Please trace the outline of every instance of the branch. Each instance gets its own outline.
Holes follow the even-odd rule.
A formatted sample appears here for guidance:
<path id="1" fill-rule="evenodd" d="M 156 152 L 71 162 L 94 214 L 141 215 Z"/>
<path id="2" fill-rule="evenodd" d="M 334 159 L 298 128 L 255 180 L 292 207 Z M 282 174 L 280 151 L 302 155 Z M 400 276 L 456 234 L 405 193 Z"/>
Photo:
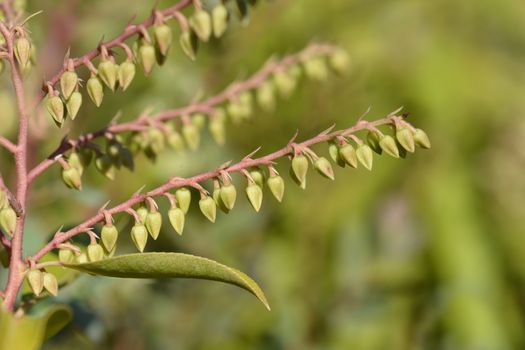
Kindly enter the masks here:
<path id="1" fill-rule="evenodd" d="M 65 232 L 56 234 L 54 238 L 50 242 L 29 259 L 37 261 L 47 253 L 56 248 L 73 237 L 89 230 L 95 225 L 105 219 L 105 215 L 112 215 L 128 211 L 131 207 L 140 203 L 151 197 L 160 196 L 172 189 L 185 186 L 198 187 L 201 182 L 218 177 L 225 172 L 229 174 L 231 173 L 242 172 L 252 167 L 263 166 L 271 166 L 276 159 L 293 154 L 296 149 L 301 149 L 339 137 L 349 136 L 358 131 L 386 124 L 392 124 L 398 116 L 390 115 L 381 119 L 372 122 L 364 121 L 360 121 L 352 127 L 330 133 L 323 132 L 314 137 L 300 143 L 289 142 L 286 146 L 272 153 L 262 157 L 253 159 L 248 157 L 243 158 L 240 162 L 229 166 L 225 168 L 220 168 L 188 178 L 172 178 L 167 182 L 159 187 L 143 194 L 137 193 L 128 200 L 110 209 L 106 209 L 75 227 Z"/>
<path id="2" fill-rule="evenodd" d="M 0 146 L 4 147 L 5 148 L 10 152 L 14 154 L 16 151 L 16 145 L 7 139 L 7 138 L 0 136 Z"/>
<path id="3" fill-rule="evenodd" d="M 76 140 L 70 140 L 64 139 L 56 150 L 48 157 L 30 171 L 29 178 L 30 184 L 37 177 L 55 163 L 60 156 L 74 147 L 89 143 L 92 141 L 109 133 L 115 134 L 125 132 L 141 130 L 146 126 L 157 123 L 164 122 L 197 112 L 209 112 L 219 105 L 231 99 L 244 91 L 256 88 L 263 83 L 273 74 L 290 66 L 299 62 L 304 57 L 309 55 L 328 54 L 337 49 L 335 46 L 327 44 L 311 44 L 301 51 L 297 53 L 289 55 L 279 61 L 271 61 L 266 64 L 258 71 L 248 79 L 233 84 L 220 93 L 201 102 L 197 102 L 181 108 L 163 111 L 150 118 L 139 118 L 126 123 L 115 124 L 81 136 Z"/>
<path id="4" fill-rule="evenodd" d="M 23 264 L 22 258 L 23 246 L 23 235 L 25 219 L 25 211 L 28 185 L 27 156 L 28 118 L 25 103 L 25 97 L 23 84 L 20 69 L 15 57 L 14 51 L 15 31 L 11 32 L 2 21 L 0 23 L 0 31 L 5 39 L 7 47 L 7 60 L 9 61 L 11 73 L 11 81 L 16 97 L 18 116 L 18 137 L 16 151 L 14 154 L 16 171 L 16 197 L 18 208 L 13 207 L 17 213 L 18 217 L 16 223 L 16 228 L 11 241 L 11 253 L 8 282 L 7 282 L 5 299 L 2 306 L 11 311 L 14 306 L 20 286 L 23 280 L 23 276 L 20 272 Z"/>
<path id="5" fill-rule="evenodd" d="M 111 40 L 105 42 L 101 42 L 98 47 L 79 57 L 72 59 L 73 67 L 76 68 L 85 65 L 92 60 L 101 54 L 101 48 L 103 47 L 108 50 L 121 45 L 127 39 L 138 34 L 143 30 L 153 25 L 155 20 L 155 16 L 153 12 L 149 18 L 138 24 L 129 24 L 120 35 Z M 174 17 L 176 13 L 192 4 L 192 0 L 181 0 L 180 2 L 160 12 L 163 18 L 167 20 Z M 47 94 L 49 85 L 53 86 L 57 83 L 64 72 L 66 71 L 67 67 L 64 67 L 56 73 L 51 79 L 43 83 L 42 87 L 42 91 L 39 97 L 39 101 Z"/>

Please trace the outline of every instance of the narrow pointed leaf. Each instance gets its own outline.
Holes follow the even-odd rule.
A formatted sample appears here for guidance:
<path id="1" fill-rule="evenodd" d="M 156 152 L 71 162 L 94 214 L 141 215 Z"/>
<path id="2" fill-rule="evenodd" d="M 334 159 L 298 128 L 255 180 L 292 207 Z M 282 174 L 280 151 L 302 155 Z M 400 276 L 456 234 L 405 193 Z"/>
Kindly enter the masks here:
<path id="1" fill-rule="evenodd" d="M 131 254 L 114 257 L 92 263 L 76 264 L 66 264 L 65 267 L 88 273 L 112 277 L 131 278 L 189 278 L 219 281 L 235 285 L 248 291 L 254 295 L 264 304 L 267 309 L 270 309 L 268 303 L 264 294 L 258 285 L 249 277 L 240 271 L 206 258 L 179 253 L 143 253 L 141 254 Z"/>

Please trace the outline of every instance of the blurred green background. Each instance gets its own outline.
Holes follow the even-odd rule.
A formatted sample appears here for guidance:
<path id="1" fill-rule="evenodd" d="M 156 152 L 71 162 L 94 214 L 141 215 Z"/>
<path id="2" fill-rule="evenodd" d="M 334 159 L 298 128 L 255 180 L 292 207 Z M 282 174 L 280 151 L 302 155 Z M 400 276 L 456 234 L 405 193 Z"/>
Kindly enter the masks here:
<path id="1" fill-rule="evenodd" d="M 434 147 L 429 151 L 419 151 L 402 161 L 377 156 L 373 171 L 337 169 L 334 183 L 312 174 L 305 192 L 289 181 L 282 205 L 266 195 L 261 212 L 257 215 L 243 199 L 229 216 L 220 215 L 215 225 L 206 221 L 194 205 L 181 238 L 167 226 L 159 239 L 147 249 L 184 252 L 205 256 L 239 268 L 259 281 L 273 308 L 269 313 L 252 296 L 237 288 L 217 283 L 191 280 L 149 281 L 84 277 L 62 291 L 58 299 L 75 307 L 75 322 L 46 345 L 45 349 L 324 349 L 525 349 L 525 229 L 522 222 L 525 208 L 525 119 L 525 3 L 519 0 L 434 1 L 278 0 L 260 3 L 251 14 L 249 26 L 233 25 L 224 38 L 202 46 L 196 64 L 186 59 L 178 47 L 171 51 L 168 63 L 146 79 L 141 74 L 126 93 L 107 94 L 100 110 L 86 103 L 71 134 L 94 130 L 109 122 L 119 111 L 128 120 L 150 106 L 155 110 L 186 105 L 198 94 L 214 95 L 234 79 L 246 78 L 270 57 L 298 51 L 312 41 L 329 41 L 343 46 L 352 56 L 352 72 L 347 78 L 334 77 L 324 85 L 303 80 L 289 101 L 280 101 L 274 114 L 259 112 L 247 124 L 228 126 L 227 146 L 217 147 L 207 135 L 200 151 L 183 155 L 165 152 L 153 167 L 146 159 L 138 159 L 137 174 L 121 171 L 116 182 L 109 182 L 91 169 L 84 178 L 84 191 L 72 194 L 59 180 L 57 167 L 33 185 L 26 243 L 30 254 L 60 226 L 79 222 L 107 200 L 118 203 L 146 183 L 149 189 L 174 174 L 186 177 L 215 167 L 228 160 L 237 160 L 262 144 L 261 155 L 282 147 L 299 128 L 299 139 L 310 137 L 336 122 L 339 127 L 351 126 L 368 107 L 372 108 L 367 118 L 379 118 L 403 105 L 410 122 L 427 131 Z M 30 0 L 30 11 L 46 10 L 30 24 L 42 58 L 43 75 L 51 75 L 69 46 L 74 57 L 96 46 L 101 37 L 113 38 L 134 14 L 142 21 L 157 1 L 68 1 Z M 35 146 L 34 161 L 51 152 L 65 132 L 57 133 L 46 117 L 33 119 Z M 15 132 L 10 122 L 14 116 L 8 81 L 2 78 L 2 133 Z M 0 153 L 0 166 L 5 173 L 12 167 L 5 153 Z M 133 250 L 125 236 L 118 244 L 122 252 Z M 282 160 L 277 167 L 286 173 L 287 164 Z M 328 150 L 322 146 L 314 149 L 325 156 Z M 159 1 L 160 9 L 175 1 Z M 37 72 L 29 80 L 39 81 Z"/>

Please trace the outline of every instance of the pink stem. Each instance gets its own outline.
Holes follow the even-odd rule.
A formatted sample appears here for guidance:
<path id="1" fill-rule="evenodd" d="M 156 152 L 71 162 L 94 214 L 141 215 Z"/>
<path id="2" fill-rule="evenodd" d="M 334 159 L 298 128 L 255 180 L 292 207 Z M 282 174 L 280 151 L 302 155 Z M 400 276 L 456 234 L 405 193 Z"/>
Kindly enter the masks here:
<path id="1" fill-rule="evenodd" d="M 256 159 L 246 158 L 235 164 L 223 169 L 217 169 L 188 178 L 173 178 L 161 186 L 146 193 L 136 195 L 124 202 L 106 211 L 112 215 L 123 212 L 129 212 L 133 206 L 142 202 L 148 198 L 162 195 L 171 189 L 186 186 L 194 186 L 199 183 L 220 176 L 222 171 L 229 173 L 239 172 L 247 168 L 264 165 L 271 165 L 274 160 L 290 154 L 293 150 L 293 144 L 288 145 L 270 154 Z M 99 213 L 77 226 L 65 232 L 51 241 L 39 251 L 31 257 L 31 260 L 37 261 L 47 253 L 56 248 L 62 243 L 83 232 L 89 227 L 91 227 L 104 220 L 104 213 Z M 371 122 L 361 121 L 352 127 L 347 129 L 337 131 L 327 134 L 320 134 L 312 138 L 295 145 L 302 147 L 308 147 L 318 143 L 325 142 L 339 135 L 348 135 L 364 129 L 371 125 L 376 126 L 392 123 L 392 117 L 390 116 Z"/>
<path id="2" fill-rule="evenodd" d="M 5 298 L 3 302 L 3 307 L 8 310 L 12 311 L 14 307 L 18 293 L 23 281 L 24 276 L 22 272 L 25 264 L 22 258 L 23 246 L 23 233 L 24 229 L 26 201 L 28 184 L 27 155 L 28 120 L 25 105 L 25 99 L 22 80 L 18 65 L 15 58 L 13 47 L 14 39 L 13 35 L 4 23 L 0 23 L 0 31 L 4 37 L 7 45 L 8 59 L 11 69 L 11 79 L 16 97 L 19 122 L 18 140 L 14 154 L 17 180 L 16 187 L 16 197 L 17 201 L 20 206 L 17 219 L 15 232 L 11 241 L 11 251 L 8 280 L 5 292 Z"/>

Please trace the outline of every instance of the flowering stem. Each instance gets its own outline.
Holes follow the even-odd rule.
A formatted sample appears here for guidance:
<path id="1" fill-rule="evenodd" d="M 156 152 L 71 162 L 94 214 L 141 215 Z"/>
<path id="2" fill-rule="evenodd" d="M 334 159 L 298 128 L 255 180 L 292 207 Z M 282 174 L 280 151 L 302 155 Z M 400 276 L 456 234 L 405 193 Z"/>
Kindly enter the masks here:
<path id="1" fill-rule="evenodd" d="M 30 171 L 29 176 L 29 183 L 31 183 L 58 160 L 61 155 L 68 151 L 76 145 L 86 144 L 100 137 L 104 137 L 107 133 L 114 134 L 125 132 L 145 130 L 143 129 L 151 124 L 157 124 L 188 115 L 199 112 L 209 112 L 219 105 L 229 100 L 232 96 L 237 95 L 245 91 L 256 88 L 264 82 L 274 73 L 298 62 L 307 55 L 326 54 L 334 51 L 336 47 L 326 44 L 312 44 L 296 54 L 289 55 L 279 61 L 268 63 L 248 79 L 234 84 L 224 90 L 224 91 L 201 102 L 196 102 L 184 107 L 163 111 L 150 118 L 138 118 L 130 122 L 112 125 L 90 133 L 81 136 L 76 140 L 70 140 L 64 139 L 57 149 L 47 158 L 41 162 Z"/>
<path id="2" fill-rule="evenodd" d="M 340 135 L 349 135 L 361 130 L 367 129 L 370 126 L 377 126 L 392 123 L 392 115 L 372 122 L 365 121 L 361 121 L 350 128 L 341 130 L 326 134 L 322 133 L 301 143 L 289 144 L 279 150 L 265 156 L 258 158 L 246 158 L 235 164 L 231 165 L 226 168 L 217 169 L 188 178 L 182 178 L 176 177 L 171 179 L 159 187 L 143 194 L 138 194 L 126 201 L 106 211 L 112 215 L 123 212 L 133 213 L 132 206 L 136 205 L 150 198 L 163 195 L 169 190 L 185 186 L 195 186 L 200 183 L 220 176 L 223 171 L 229 174 L 242 171 L 249 168 L 259 166 L 271 166 L 273 161 L 284 156 L 291 154 L 294 146 L 307 147 L 330 140 Z M 104 213 L 99 213 L 81 224 L 67 231 L 56 237 L 29 259 L 37 261 L 52 250 L 56 248 L 62 243 L 83 232 L 88 228 L 91 227 L 104 220 Z"/>

